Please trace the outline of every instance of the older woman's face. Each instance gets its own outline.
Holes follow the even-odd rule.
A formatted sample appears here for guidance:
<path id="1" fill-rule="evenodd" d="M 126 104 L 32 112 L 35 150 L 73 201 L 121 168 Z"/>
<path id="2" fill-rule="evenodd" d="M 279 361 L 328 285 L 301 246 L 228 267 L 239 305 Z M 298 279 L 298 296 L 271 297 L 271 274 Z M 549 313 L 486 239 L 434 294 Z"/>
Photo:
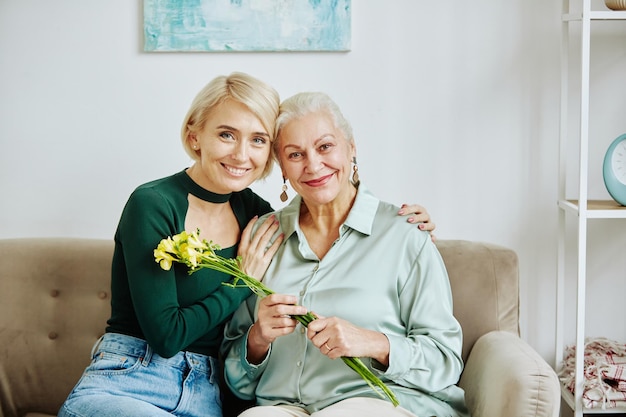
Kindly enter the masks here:
<path id="1" fill-rule="evenodd" d="M 331 202 L 342 193 L 350 192 L 351 161 L 354 154 L 354 146 L 334 124 L 331 116 L 325 112 L 314 112 L 300 118 L 294 119 L 284 125 L 279 134 L 279 146 L 278 155 L 284 175 L 289 181 L 294 190 L 309 204 L 325 204 Z"/>

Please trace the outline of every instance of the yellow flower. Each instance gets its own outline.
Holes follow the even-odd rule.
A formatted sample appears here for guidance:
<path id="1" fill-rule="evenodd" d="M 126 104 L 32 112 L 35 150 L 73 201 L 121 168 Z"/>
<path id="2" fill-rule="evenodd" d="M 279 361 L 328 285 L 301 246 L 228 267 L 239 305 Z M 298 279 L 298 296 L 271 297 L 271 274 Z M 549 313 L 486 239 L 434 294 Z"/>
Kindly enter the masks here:
<path id="1" fill-rule="evenodd" d="M 172 237 L 173 241 L 177 243 L 184 242 L 187 240 L 188 233 L 185 231 L 182 232 Z M 167 238 L 170 239 L 170 237 Z"/>
<path id="2" fill-rule="evenodd" d="M 198 260 L 202 255 L 202 253 L 197 251 L 195 248 L 186 244 L 181 247 L 181 256 L 186 260 L 188 264 L 195 268 L 198 266 Z"/>
<path id="3" fill-rule="evenodd" d="M 159 244 L 157 248 L 166 252 L 174 253 L 175 251 L 174 240 L 173 242 L 172 238 L 168 237 L 167 239 L 163 239 Z"/>
<path id="4" fill-rule="evenodd" d="M 187 237 L 187 243 L 190 247 L 194 249 L 198 249 L 201 251 L 205 249 L 205 244 L 199 237 L 199 231 L 186 236 Z"/>
<path id="5" fill-rule="evenodd" d="M 159 263 L 160 267 L 165 270 L 170 270 L 172 265 L 172 264 L 176 259 L 164 250 L 158 248 L 154 250 L 154 256 L 157 263 Z"/>
<path id="6" fill-rule="evenodd" d="M 160 264 L 161 268 L 165 270 L 170 270 L 173 262 L 177 259 L 173 256 L 176 252 L 176 247 L 175 243 L 170 237 L 162 240 L 154 251 L 155 261 Z"/>

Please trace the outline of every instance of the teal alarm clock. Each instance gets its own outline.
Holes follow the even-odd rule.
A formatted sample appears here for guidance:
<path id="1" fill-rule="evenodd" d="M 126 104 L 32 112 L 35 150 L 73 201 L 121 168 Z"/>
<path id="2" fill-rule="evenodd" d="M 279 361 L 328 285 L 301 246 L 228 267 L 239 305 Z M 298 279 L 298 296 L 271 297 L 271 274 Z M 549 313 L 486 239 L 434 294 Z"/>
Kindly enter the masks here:
<path id="1" fill-rule="evenodd" d="M 603 176 L 605 185 L 612 198 L 622 206 L 626 206 L 626 134 L 622 134 L 613 141 L 606 152 L 603 165 Z"/>

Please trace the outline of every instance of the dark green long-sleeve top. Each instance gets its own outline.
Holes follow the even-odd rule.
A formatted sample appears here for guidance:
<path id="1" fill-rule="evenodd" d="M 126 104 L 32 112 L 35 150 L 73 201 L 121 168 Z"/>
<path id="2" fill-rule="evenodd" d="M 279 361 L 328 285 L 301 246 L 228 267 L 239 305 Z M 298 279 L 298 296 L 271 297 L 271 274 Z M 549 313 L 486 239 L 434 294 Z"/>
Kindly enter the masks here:
<path id="1" fill-rule="evenodd" d="M 106 331 L 124 334 L 145 339 L 156 353 L 164 357 L 170 357 L 182 350 L 216 356 L 223 336 L 223 326 L 244 299 L 252 293 L 248 289 L 227 287 L 221 284 L 231 278 L 225 274 L 207 269 L 200 270 L 189 276 L 187 266 L 175 263 L 170 271 L 163 271 L 154 259 L 153 252 L 162 239 L 179 233 L 184 230 L 185 217 L 188 209 L 188 194 L 213 202 L 215 195 L 197 184 L 183 170 L 177 174 L 139 186 L 131 195 L 124 208 L 115 236 L 115 247 L 112 264 L 112 312 Z M 271 211 L 270 205 L 249 189 L 232 194 L 229 201 L 242 231 L 253 215 L 262 215 Z M 237 246 L 220 250 L 220 255 L 227 257 L 236 257 Z"/>

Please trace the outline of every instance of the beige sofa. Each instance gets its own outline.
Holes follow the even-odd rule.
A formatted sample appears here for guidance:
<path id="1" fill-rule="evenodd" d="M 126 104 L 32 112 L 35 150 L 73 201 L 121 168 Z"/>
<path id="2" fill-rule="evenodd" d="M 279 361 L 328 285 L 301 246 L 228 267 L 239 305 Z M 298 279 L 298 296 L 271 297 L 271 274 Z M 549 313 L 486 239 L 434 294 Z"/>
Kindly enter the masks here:
<path id="1" fill-rule="evenodd" d="M 110 309 L 109 277 L 113 243 L 106 240 L 62 238 L 0 240 L 0 417 L 55 415 L 60 406 L 88 363 L 92 345 L 103 332 Z M 466 391 L 467 402 L 475 417 L 558 416 L 560 401 L 560 386 L 555 372 L 529 345 L 519 338 L 518 261 L 515 252 L 501 246 L 465 241 L 441 240 L 437 244 L 447 266 L 451 280 L 455 312 L 464 330 L 463 356 L 466 361 L 466 367 L 459 383 Z"/>

